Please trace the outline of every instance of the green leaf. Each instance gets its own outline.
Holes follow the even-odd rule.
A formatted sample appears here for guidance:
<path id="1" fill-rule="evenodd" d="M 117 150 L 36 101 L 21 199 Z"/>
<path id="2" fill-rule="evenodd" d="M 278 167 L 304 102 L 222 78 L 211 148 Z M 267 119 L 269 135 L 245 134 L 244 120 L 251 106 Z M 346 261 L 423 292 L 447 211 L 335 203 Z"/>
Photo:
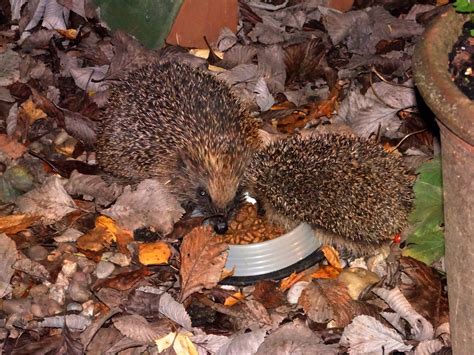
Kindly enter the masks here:
<path id="1" fill-rule="evenodd" d="M 119 29 L 133 35 L 144 45 L 149 48 L 160 48 L 163 44 L 170 30 L 176 16 L 184 0 L 94 0 L 96 5 L 100 7 L 100 11 L 101 17 L 113 31 Z"/>
<path id="2" fill-rule="evenodd" d="M 415 233 L 411 234 L 407 240 L 407 246 L 403 251 L 403 256 L 410 256 L 429 265 L 438 260 L 444 255 L 444 230 L 440 226 L 432 229 L 418 229 Z"/>
<path id="3" fill-rule="evenodd" d="M 438 157 L 422 165 L 417 171 L 419 175 L 414 186 L 415 198 L 415 208 L 409 217 L 409 221 L 414 228 L 414 232 L 406 239 L 407 245 L 403 252 L 403 255 L 410 256 L 429 264 L 439 259 L 444 253 L 444 230 L 442 226 L 444 221 L 443 206 L 442 173 L 440 157 Z"/>
<path id="4" fill-rule="evenodd" d="M 472 3 L 468 0 L 457 0 L 457 1 L 453 3 L 453 5 L 455 8 L 457 12 L 467 13 L 474 12 L 474 3 Z"/>
<path id="5" fill-rule="evenodd" d="M 419 225 L 425 227 L 434 227 L 443 223 L 443 208 L 442 185 L 441 162 L 439 158 L 437 158 L 422 165 L 418 170 L 419 175 L 414 186 L 415 198 L 415 208 L 409 217 L 409 222 L 414 225 Z"/>

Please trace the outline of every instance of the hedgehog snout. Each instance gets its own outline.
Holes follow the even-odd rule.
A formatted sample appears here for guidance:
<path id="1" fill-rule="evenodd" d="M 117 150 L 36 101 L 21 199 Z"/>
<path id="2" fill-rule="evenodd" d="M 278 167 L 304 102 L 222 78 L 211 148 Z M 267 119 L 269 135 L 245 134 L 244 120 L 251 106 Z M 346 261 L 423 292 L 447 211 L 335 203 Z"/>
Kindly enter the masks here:
<path id="1" fill-rule="evenodd" d="M 227 218 L 223 215 L 212 215 L 214 216 L 207 217 L 204 222 L 204 224 L 211 225 L 216 233 L 219 234 L 224 234 L 227 232 L 228 228 Z"/>

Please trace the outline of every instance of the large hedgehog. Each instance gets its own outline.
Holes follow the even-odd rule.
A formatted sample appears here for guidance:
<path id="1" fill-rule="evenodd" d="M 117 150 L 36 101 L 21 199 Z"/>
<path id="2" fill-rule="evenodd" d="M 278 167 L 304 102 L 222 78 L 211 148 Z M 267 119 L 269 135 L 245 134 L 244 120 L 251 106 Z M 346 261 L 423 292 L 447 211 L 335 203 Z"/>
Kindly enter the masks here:
<path id="1" fill-rule="evenodd" d="M 261 204 L 270 219 L 290 229 L 300 222 L 306 222 L 316 229 L 321 229 L 325 232 L 320 234 L 325 242 L 339 246 L 358 254 L 365 254 L 371 252 L 400 232 L 407 223 L 407 216 L 412 206 L 412 179 L 403 167 L 400 159 L 386 152 L 379 144 L 361 138 L 332 134 L 308 138 L 303 138 L 296 136 L 275 142 L 256 154 L 247 173 L 251 192 Z"/>
<path id="2" fill-rule="evenodd" d="M 248 115 L 244 107 L 228 86 L 209 73 L 183 64 L 169 62 L 162 64 L 152 64 L 138 69 L 113 86 L 110 102 L 103 113 L 103 119 L 97 143 L 97 157 L 99 165 L 104 171 L 132 183 L 148 178 L 153 178 L 165 184 L 188 212 L 196 208 L 206 216 L 211 218 L 217 232 L 223 233 L 227 228 L 226 222 L 229 214 L 241 201 L 243 189 L 241 182 L 243 174 L 251 157 L 259 143 L 257 122 Z"/>

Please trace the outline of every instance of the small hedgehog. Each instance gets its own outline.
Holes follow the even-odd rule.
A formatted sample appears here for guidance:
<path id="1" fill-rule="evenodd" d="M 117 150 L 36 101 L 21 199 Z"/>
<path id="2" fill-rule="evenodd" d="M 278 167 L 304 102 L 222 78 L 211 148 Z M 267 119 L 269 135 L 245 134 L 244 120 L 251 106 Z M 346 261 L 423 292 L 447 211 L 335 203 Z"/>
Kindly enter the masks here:
<path id="1" fill-rule="evenodd" d="M 104 171 L 129 183 L 135 183 L 148 178 L 156 179 L 165 184 L 188 212 L 196 209 L 209 218 L 218 233 L 226 233 L 228 216 L 242 199 L 243 187 L 241 183 L 244 172 L 252 156 L 259 144 L 258 123 L 248 115 L 244 106 L 227 85 L 209 73 L 183 64 L 167 62 L 163 64 L 151 64 L 132 72 L 124 79 L 113 86 L 110 101 L 102 115 L 103 119 L 97 142 L 97 157 L 99 165 Z"/>
<path id="2" fill-rule="evenodd" d="M 323 242 L 335 245 L 360 255 L 370 253 L 392 238 L 405 227 L 413 199 L 412 182 L 400 159 L 388 153 L 378 144 L 361 138 L 332 134 L 306 138 L 294 136 L 271 144 L 256 154 L 246 174 L 251 192 L 266 212 L 269 219 L 290 229 L 302 222 L 308 223 L 315 229 L 322 229 Z"/>

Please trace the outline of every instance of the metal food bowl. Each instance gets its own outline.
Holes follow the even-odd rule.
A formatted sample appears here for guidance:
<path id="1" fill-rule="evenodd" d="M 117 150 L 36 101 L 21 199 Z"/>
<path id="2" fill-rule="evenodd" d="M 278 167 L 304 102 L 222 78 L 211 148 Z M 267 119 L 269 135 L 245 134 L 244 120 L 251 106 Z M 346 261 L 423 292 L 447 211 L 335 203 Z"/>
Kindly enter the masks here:
<path id="1" fill-rule="evenodd" d="M 293 272 L 298 272 L 307 268 L 322 260 L 324 255 L 318 249 L 322 244 L 311 227 L 307 223 L 302 223 L 291 231 L 274 239 L 258 243 L 243 245 L 230 245 L 228 256 L 225 268 L 229 270 L 235 269 L 233 276 L 222 280 L 221 284 L 238 285 L 244 285 L 253 283 L 260 280 L 269 279 L 280 279 L 289 275 Z"/>

